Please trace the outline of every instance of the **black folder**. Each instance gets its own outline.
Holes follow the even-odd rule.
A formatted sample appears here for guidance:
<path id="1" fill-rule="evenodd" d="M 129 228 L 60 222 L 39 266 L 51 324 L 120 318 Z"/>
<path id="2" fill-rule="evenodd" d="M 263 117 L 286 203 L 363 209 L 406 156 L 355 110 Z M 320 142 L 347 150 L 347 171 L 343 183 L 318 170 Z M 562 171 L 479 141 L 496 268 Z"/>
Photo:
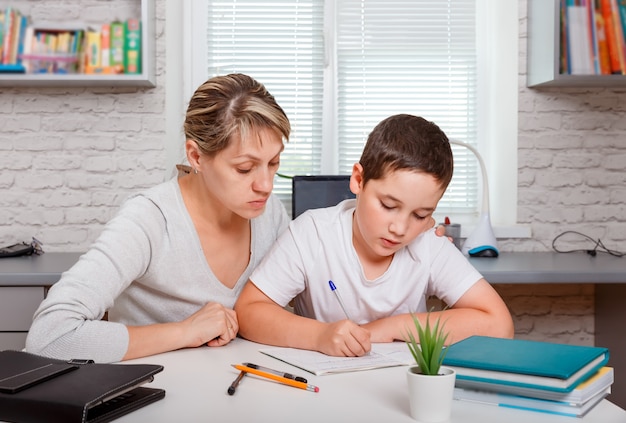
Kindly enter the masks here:
<path id="1" fill-rule="evenodd" d="M 95 363 L 90 360 L 74 360 L 66 361 L 53 359 L 20 351 L 6 350 L 0 352 L 0 421 L 20 423 L 43 422 L 58 423 L 99 423 L 108 422 L 165 397 L 165 390 L 141 386 L 152 381 L 155 374 L 163 371 L 163 366 L 151 364 L 105 364 Z"/>

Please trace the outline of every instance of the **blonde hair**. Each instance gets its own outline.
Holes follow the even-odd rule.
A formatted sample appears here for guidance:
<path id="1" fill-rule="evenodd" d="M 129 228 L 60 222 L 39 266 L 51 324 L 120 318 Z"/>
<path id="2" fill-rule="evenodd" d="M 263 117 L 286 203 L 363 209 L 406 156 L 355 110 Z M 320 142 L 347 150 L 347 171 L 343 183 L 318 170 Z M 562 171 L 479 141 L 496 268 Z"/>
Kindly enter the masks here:
<path id="1" fill-rule="evenodd" d="M 291 129 L 289 120 L 281 107 L 263 85 L 249 76 L 242 74 L 230 74 L 211 78 L 197 88 L 189 102 L 184 123 L 185 138 L 194 140 L 203 153 L 212 156 L 227 147 L 237 134 L 242 140 L 252 132 L 261 128 L 270 128 L 281 134 L 284 141 L 288 141 Z"/>

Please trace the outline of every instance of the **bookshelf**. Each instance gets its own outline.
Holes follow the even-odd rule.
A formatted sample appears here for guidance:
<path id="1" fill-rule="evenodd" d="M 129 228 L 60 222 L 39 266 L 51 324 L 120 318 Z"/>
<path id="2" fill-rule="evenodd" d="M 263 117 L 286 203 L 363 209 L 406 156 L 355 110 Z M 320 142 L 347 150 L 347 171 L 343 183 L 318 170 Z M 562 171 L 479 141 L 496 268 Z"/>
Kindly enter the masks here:
<path id="1" fill-rule="evenodd" d="M 110 87 L 156 87 L 155 66 L 155 0 L 141 0 L 141 30 L 142 72 L 138 74 L 113 74 L 109 75 L 103 74 L 44 74 L 0 73 L 0 87 L 99 87 L 103 86 Z"/>
<path id="2" fill-rule="evenodd" d="M 528 0 L 528 19 L 527 23 L 528 45 L 527 70 L 527 86 L 531 88 L 554 87 L 626 87 L 626 75 L 579 75 L 559 74 L 559 62 L 560 52 L 559 45 L 560 17 L 559 12 L 560 0 Z"/>

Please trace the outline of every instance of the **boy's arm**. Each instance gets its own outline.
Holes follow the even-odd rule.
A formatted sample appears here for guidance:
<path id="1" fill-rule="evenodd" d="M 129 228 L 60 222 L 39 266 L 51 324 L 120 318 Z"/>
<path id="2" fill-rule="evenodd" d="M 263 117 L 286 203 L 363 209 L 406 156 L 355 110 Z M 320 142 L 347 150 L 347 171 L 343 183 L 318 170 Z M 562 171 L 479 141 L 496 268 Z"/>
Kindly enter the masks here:
<path id="1" fill-rule="evenodd" d="M 263 293 L 252 281 L 248 281 L 241 293 L 235 305 L 239 323 L 239 332 L 241 336 L 252 341 L 272 345 L 319 351 L 326 354 L 336 356 L 360 356 L 370 351 L 371 347 L 369 331 L 348 320 L 344 320 L 332 323 L 324 323 L 317 320 L 296 315 L 280 306 Z"/>
<path id="2" fill-rule="evenodd" d="M 514 334 L 514 326 L 509 310 L 500 296 L 485 279 L 480 279 L 450 308 L 443 311 L 432 312 L 429 319 L 432 325 L 440 315 L 449 334 L 447 345 L 456 342 L 473 335 L 479 335 L 508 338 L 512 338 Z M 402 314 L 377 320 L 361 326 L 371 330 L 371 342 L 391 342 L 395 340 L 405 341 L 408 329 L 414 330 L 411 314 Z M 427 313 L 416 314 L 423 326 L 426 322 Z"/>

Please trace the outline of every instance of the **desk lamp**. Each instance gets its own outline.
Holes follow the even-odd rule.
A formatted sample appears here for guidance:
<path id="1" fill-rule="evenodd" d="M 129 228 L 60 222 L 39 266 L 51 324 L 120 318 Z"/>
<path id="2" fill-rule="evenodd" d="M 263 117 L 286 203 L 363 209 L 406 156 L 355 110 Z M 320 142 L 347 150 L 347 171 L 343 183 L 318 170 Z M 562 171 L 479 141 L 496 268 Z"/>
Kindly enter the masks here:
<path id="1" fill-rule="evenodd" d="M 489 195 L 487 173 L 482 157 L 474 147 L 464 142 L 454 140 L 450 140 L 450 144 L 462 146 L 470 150 L 477 158 L 481 168 L 483 184 L 482 197 L 482 209 L 478 223 L 473 232 L 466 239 L 461 250 L 466 255 L 473 257 L 498 257 L 499 253 L 497 247 L 497 243 L 490 220 L 489 207 Z"/>

